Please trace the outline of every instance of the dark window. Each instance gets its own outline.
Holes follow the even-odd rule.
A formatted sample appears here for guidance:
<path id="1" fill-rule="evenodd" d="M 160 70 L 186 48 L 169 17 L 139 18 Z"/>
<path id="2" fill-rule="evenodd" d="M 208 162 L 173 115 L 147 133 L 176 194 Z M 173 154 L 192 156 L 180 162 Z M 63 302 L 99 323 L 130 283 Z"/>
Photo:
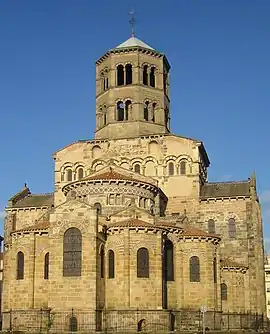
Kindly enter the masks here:
<path id="1" fill-rule="evenodd" d="M 218 282 L 217 281 L 217 264 L 216 257 L 214 257 L 213 262 L 213 275 L 214 283 Z"/>
<path id="2" fill-rule="evenodd" d="M 181 175 L 185 175 L 186 173 L 186 161 L 181 161 L 180 164 L 180 173 Z"/>
<path id="3" fill-rule="evenodd" d="M 109 80 L 107 76 L 106 78 L 106 89 L 108 89 L 109 85 Z"/>
<path id="4" fill-rule="evenodd" d="M 108 253 L 108 278 L 114 278 L 115 276 L 115 258 L 113 250 L 109 250 Z"/>
<path id="5" fill-rule="evenodd" d="M 73 170 L 69 169 L 67 171 L 67 181 L 72 181 L 72 171 Z"/>
<path id="6" fill-rule="evenodd" d="M 100 75 L 101 79 L 101 84 L 102 82 L 101 89 L 104 90 L 105 90 L 104 78 L 104 74 L 102 71 Z"/>
<path id="7" fill-rule="evenodd" d="M 127 64 L 125 67 L 126 73 L 126 85 L 132 84 L 132 66 L 131 64 Z"/>
<path id="8" fill-rule="evenodd" d="M 100 203 L 95 203 L 94 206 L 95 210 L 96 208 L 97 215 L 101 215 L 102 213 L 102 207 Z"/>
<path id="9" fill-rule="evenodd" d="M 125 103 L 125 119 L 128 120 L 129 116 L 129 112 L 131 108 L 131 101 L 129 100 L 128 99 Z"/>
<path id="10" fill-rule="evenodd" d="M 104 119 L 103 120 L 105 126 L 107 122 L 106 119 L 106 114 L 104 114 Z"/>
<path id="11" fill-rule="evenodd" d="M 24 279 L 24 256 L 23 251 L 22 253 L 21 251 L 17 253 L 17 277 L 18 281 L 20 279 Z"/>
<path id="12" fill-rule="evenodd" d="M 222 283 L 221 286 L 221 300 L 227 300 L 227 285 L 224 283 Z"/>
<path id="13" fill-rule="evenodd" d="M 83 178 L 83 168 L 79 168 L 77 172 L 78 174 L 78 180 L 79 180 Z"/>
<path id="14" fill-rule="evenodd" d="M 196 256 L 194 256 L 190 258 L 190 282 L 200 282 L 200 265 L 199 258 Z"/>
<path id="15" fill-rule="evenodd" d="M 148 121 L 149 119 L 149 112 L 148 108 L 149 106 L 149 102 L 147 102 L 149 101 L 145 102 L 144 111 L 144 120 Z"/>
<path id="16" fill-rule="evenodd" d="M 102 245 L 100 252 L 100 277 L 103 278 L 104 278 L 104 259 L 105 255 L 104 252 L 104 248 Z"/>
<path id="17" fill-rule="evenodd" d="M 81 233 L 79 229 L 72 227 L 74 228 L 70 228 L 65 232 L 63 240 L 63 276 L 81 276 L 82 256 L 82 237 Z"/>
<path id="18" fill-rule="evenodd" d="M 168 76 L 168 75 L 169 74 L 165 73 L 164 72 L 163 79 L 164 92 L 167 93 L 167 82 L 168 78 L 167 80 Z"/>
<path id="19" fill-rule="evenodd" d="M 143 68 L 143 83 L 144 85 L 148 85 L 148 67 L 146 64 Z"/>
<path id="20" fill-rule="evenodd" d="M 164 249 L 164 258 L 165 280 L 168 281 L 173 281 L 174 279 L 174 265 L 173 256 L 174 258 L 173 251 L 173 244 L 170 240 L 166 240 L 165 242 Z"/>
<path id="21" fill-rule="evenodd" d="M 155 117 L 156 107 L 156 103 L 153 103 L 152 106 L 152 121 L 155 122 Z"/>
<path id="22" fill-rule="evenodd" d="M 174 163 L 173 162 L 169 162 L 168 167 L 168 174 L 171 175 L 169 176 L 174 175 Z"/>
<path id="23" fill-rule="evenodd" d="M 153 67 L 151 67 L 150 74 L 150 85 L 151 87 L 155 87 L 155 68 Z"/>
<path id="24" fill-rule="evenodd" d="M 215 221 L 213 219 L 209 219 L 208 222 L 208 233 L 216 234 L 214 233 L 216 233 L 215 230 Z"/>
<path id="25" fill-rule="evenodd" d="M 49 253 L 46 253 L 44 259 L 44 279 L 48 279 L 49 277 Z"/>
<path id="26" fill-rule="evenodd" d="M 134 170 L 136 173 L 140 173 L 140 165 L 139 164 L 135 164 L 134 169 Z"/>
<path id="27" fill-rule="evenodd" d="M 122 101 L 119 101 L 117 104 L 117 120 L 119 121 L 123 121 L 124 119 L 124 105 Z"/>
<path id="28" fill-rule="evenodd" d="M 137 252 L 137 277 L 144 278 L 148 278 L 149 276 L 149 254 L 147 249 L 145 248 L 140 248 Z"/>
<path id="29" fill-rule="evenodd" d="M 123 65 L 118 65 L 117 68 L 117 85 L 119 86 L 124 85 L 124 69 Z"/>
<path id="30" fill-rule="evenodd" d="M 70 332 L 76 332 L 78 329 L 78 325 L 77 320 L 75 316 L 72 316 L 70 319 L 69 324 L 69 328 Z"/>
<path id="31" fill-rule="evenodd" d="M 165 109 L 165 125 L 168 129 L 169 127 L 169 113 L 168 109 Z"/>
<path id="32" fill-rule="evenodd" d="M 236 238 L 236 227 L 235 220 L 234 218 L 230 218 L 228 222 L 228 230 L 229 238 Z"/>

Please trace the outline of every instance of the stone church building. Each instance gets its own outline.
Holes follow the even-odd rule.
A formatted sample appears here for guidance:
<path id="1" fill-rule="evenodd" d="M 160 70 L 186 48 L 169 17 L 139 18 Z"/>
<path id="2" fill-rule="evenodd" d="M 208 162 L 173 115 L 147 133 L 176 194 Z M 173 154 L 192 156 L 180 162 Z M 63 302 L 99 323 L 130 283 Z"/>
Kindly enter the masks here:
<path id="1" fill-rule="evenodd" d="M 210 162 L 202 141 L 173 134 L 170 130 L 170 65 L 165 55 L 132 36 L 128 40 L 106 53 L 96 61 L 96 128 L 94 139 L 79 140 L 70 144 L 54 153 L 54 192 L 47 194 L 33 194 L 27 185 L 9 200 L 6 210 L 4 243 L 3 328 L 25 329 L 39 325 L 41 311 L 55 316 L 47 324 L 51 329 L 60 325 L 63 330 L 83 331 L 91 328 L 104 329 L 104 320 L 108 329 L 126 328 L 140 330 L 161 324 L 170 329 L 180 329 L 191 324 L 197 323 L 196 316 L 203 307 L 209 328 L 222 328 L 224 324 L 223 314 L 263 314 L 265 310 L 264 272 L 261 210 L 256 190 L 255 174 L 243 181 L 231 182 L 208 182 L 207 175 Z"/>

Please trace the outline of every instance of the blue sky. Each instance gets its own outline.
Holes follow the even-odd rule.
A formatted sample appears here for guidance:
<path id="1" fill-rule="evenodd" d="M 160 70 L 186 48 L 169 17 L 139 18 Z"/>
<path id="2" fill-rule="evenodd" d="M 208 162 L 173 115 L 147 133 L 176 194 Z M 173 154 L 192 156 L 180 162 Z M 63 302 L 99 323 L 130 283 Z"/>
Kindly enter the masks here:
<path id="1" fill-rule="evenodd" d="M 95 126 L 95 60 L 109 49 L 114 47 L 130 37 L 129 12 L 134 7 L 136 14 L 135 35 L 158 50 L 165 52 L 171 64 L 171 103 L 172 131 L 180 135 L 197 138 L 203 141 L 210 159 L 209 181 L 247 179 L 254 170 L 257 175 L 257 183 L 263 209 L 265 236 L 270 250 L 270 149 L 269 115 L 270 53 L 270 0 L 183 0 L 166 2 L 136 0 L 103 1 L 85 0 L 0 0 L 0 60 L 1 166 L 0 213 L 4 210 L 9 197 L 21 189 L 25 181 L 34 193 L 53 191 L 53 166 L 52 153 L 70 142 L 80 139 L 92 138 Z"/>

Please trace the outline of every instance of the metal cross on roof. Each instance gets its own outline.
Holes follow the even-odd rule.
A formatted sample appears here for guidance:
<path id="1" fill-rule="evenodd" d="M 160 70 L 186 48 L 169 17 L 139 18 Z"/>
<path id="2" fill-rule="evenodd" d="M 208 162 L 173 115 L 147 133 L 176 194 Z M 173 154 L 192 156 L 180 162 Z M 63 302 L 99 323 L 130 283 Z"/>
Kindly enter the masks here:
<path id="1" fill-rule="evenodd" d="M 129 22 L 131 25 L 131 29 L 132 37 L 136 36 L 135 35 L 134 30 L 134 22 L 135 24 L 134 13 L 135 13 L 133 9 L 129 14 L 130 14 L 131 17 Z"/>

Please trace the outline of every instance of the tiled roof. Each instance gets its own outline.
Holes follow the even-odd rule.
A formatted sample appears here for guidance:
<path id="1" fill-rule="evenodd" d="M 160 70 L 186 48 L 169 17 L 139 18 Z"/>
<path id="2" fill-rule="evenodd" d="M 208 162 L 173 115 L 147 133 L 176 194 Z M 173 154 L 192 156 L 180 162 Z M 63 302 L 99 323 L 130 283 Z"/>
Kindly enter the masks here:
<path id="1" fill-rule="evenodd" d="M 16 208 L 33 207 L 51 206 L 52 205 L 54 201 L 54 197 L 53 193 L 48 193 L 46 194 L 30 194 L 12 205 L 12 207 Z"/>
<path id="2" fill-rule="evenodd" d="M 206 183 L 202 186 L 200 195 L 202 199 L 210 198 L 227 197 L 245 196 L 249 196 L 250 194 L 250 185 L 249 181 L 241 181 L 239 182 L 220 182 Z"/>
<path id="3" fill-rule="evenodd" d="M 136 218 L 131 218 L 123 221 L 117 222 L 116 222 L 108 224 L 108 228 L 113 227 L 150 227 L 152 228 L 156 226 L 152 224 L 141 220 Z"/>
<path id="4" fill-rule="evenodd" d="M 210 237 L 218 238 L 220 239 L 217 235 L 213 234 L 210 234 L 196 227 L 190 226 L 191 225 L 187 225 L 183 227 L 183 234 L 182 232 L 180 236 L 188 236 L 201 237 L 199 236 Z"/>
<path id="5" fill-rule="evenodd" d="M 112 169 L 109 171 L 108 171 L 101 173 L 97 175 L 85 177 L 83 180 L 123 180 L 134 181 L 138 181 L 130 176 L 124 175 L 117 172 Z"/>
<path id="6" fill-rule="evenodd" d="M 221 262 L 221 267 L 237 268 L 245 268 L 247 267 L 242 264 L 240 264 L 236 262 L 235 261 L 228 258 L 224 259 L 223 259 L 219 262 Z"/>
<path id="7" fill-rule="evenodd" d="M 48 228 L 50 224 L 48 221 L 41 221 L 39 222 L 38 222 L 34 225 L 28 226 L 22 229 L 20 229 L 13 232 L 29 231 L 42 230 L 43 230 Z"/>

